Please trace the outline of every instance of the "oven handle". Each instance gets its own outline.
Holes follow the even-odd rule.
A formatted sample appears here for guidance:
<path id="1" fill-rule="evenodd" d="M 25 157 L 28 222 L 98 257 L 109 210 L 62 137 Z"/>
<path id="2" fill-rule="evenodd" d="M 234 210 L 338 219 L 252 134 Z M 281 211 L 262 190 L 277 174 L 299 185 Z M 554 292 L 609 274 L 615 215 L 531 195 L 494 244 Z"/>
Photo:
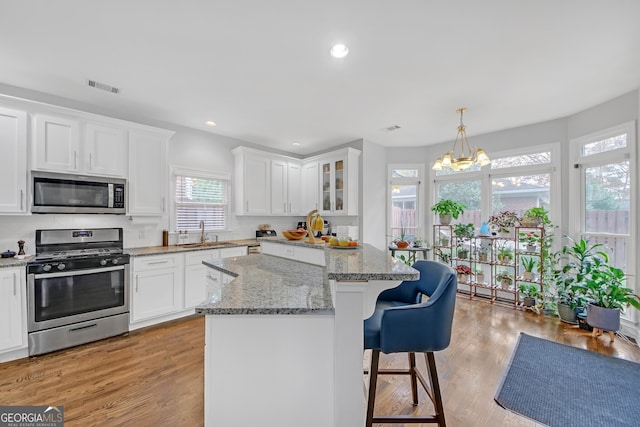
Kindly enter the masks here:
<path id="1" fill-rule="evenodd" d="M 124 270 L 125 266 L 121 265 L 119 266 L 109 267 L 105 267 L 93 269 L 80 270 L 70 271 L 64 271 L 52 273 L 35 274 L 34 277 L 36 279 L 53 278 L 58 277 L 65 277 L 90 274 L 101 273 L 112 271 Z"/>

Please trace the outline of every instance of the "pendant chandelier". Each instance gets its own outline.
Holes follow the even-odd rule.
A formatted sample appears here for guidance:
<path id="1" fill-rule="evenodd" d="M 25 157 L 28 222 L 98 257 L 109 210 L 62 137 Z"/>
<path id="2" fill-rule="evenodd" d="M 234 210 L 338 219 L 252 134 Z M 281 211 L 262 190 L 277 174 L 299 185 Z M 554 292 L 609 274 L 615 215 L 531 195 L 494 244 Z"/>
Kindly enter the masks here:
<path id="1" fill-rule="evenodd" d="M 463 122 L 463 113 L 467 111 L 466 107 L 455 110 L 460 114 L 460 124 L 457 129 L 458 131 L 452 149 L 442 156 L 437 158 L 432 168 L 435 171 L 449 168 L 455 171 L 464 170 L 477 163 L 481 166 L 489 165 L 491 161 L 482 148 L 474 147 L 473 149 L 470 147 L 466 133 L 466 128 Z"/>

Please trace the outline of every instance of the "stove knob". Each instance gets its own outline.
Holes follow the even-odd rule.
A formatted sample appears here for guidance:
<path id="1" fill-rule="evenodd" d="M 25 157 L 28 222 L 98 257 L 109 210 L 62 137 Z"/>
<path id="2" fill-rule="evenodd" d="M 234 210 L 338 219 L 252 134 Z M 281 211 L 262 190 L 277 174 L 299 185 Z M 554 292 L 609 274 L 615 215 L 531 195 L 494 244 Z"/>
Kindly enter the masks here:
<path id="1" fill-rule="evenodd" d="M 118 264 L 119 260 L 116 258 L 115 257 L 112 261 L 113 264 Z"/>
<path id="2" fill-rule="evenodd" d="M 100 261 L 100 265 L 103 266 L 105 266 L 107 264 L 107 260 L 104 259 Z"/>
<path id="3" fill-rule="evenodd" d="M 64 270 L 66 266 L 64 265 L 66 264 L 61 263 L 57 265 L 58 270 Z"/>
<path id="4" fill-rule="evenodd" d="M 46 272 L 50 271 L 52 267 L 50 266 L 52 265 L 47 264 L 42 267 L 43 271 L 47 271 Z"/>

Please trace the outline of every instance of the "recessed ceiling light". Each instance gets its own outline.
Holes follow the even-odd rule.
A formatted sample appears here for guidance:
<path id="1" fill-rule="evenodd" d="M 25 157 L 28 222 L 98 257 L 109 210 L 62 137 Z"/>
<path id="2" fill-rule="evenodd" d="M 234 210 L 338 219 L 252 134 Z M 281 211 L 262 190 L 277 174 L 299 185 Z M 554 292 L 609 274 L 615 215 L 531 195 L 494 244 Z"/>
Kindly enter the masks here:
<path id="1" fill-rule="evenodd" d="M 346 57 L 348 54 L 349 50 L 347 46 L 343 44 L 335 44 L 331 49 L 330 53 L 332 57 L 340 59 Z"/>
<path id="2" fill-rule="evenodd" d="M 214 127 L 218 125 L 213 121 L 209 120 L 210 121 L 206 121 L 205 124 L 209 126 Z"/>
<path id="3" fill-rule="evenodd" d="M 296 146 L 297 147 L 301 145 L 301 143 L 299 142 L 292 142 L 292 146 Z"/>

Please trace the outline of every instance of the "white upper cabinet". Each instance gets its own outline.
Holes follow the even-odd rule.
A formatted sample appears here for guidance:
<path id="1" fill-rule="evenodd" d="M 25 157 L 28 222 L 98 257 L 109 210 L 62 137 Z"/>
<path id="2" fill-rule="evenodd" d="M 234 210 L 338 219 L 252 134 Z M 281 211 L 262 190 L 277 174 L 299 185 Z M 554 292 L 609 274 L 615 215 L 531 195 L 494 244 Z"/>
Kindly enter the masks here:
<path id="1" fill-rule="evenodd" d="M 125 129 L 94 123 L 87 123 L 85 127 L 85 137 L 84 142 L 85 152 L 83 156 L 84 168 L 87 172 L 102 175 L 125 177 L 127 176 L 128 156 L 128 148 L 127 133 Z"/>
<path id="2" fill-rule="evenodd" d="M 127 215 L 138 216 L 161 216 L 167 211 L 167 158 L 168 140 L 174 132 L 162 131 L 156 132 L 137 130 L 130 130 L 129 135 L 129 170 Z"/>
<path id="3" fill-rule="evenodd" d="M 327 215 L 358 215 L 359 173 L 359 161 L 360 151 L 352 148 L 346 148 L 303 160 L 297 159 L 243 147 L 232 150 L 235 158 L 235 202 L 237 215 L 305 215 L 314 208 Z"/>
<path id="4" fill-rule="evenodd" d="M 279 159 L 275 159 L 271 161 L 271 215 L 297 215 L 301 214 L 301 187 L 301 166 L 298 162 Z"/>
<path id="5" fill-rule="evenodd" d="M 271 212 L 271 160 L 262 153 L 251 150 L 244 147 L 238 147 L 231 151 L 234 155 L 235 197 L 236 215 L 269 215 Z"/>
<path id="6" fill-rule="evenodd" d="M 79 146 L 79 129 L 80 125 L 79 121 L 69 118 L 57 117 L 39 114 L 34 116 L 34 169 L 42 170 L 66 172 L 76 172 L 80 171 Z"/>
<path id="7" fill-rule="evenodd" d="M 282 215 L 287 214 L 289 209 L 288 205 L 287 190 L 287 162 L 280 160 L 271 160 L 271 213 L 274 215 Z"/>
<path id="8" fill-rule="evenodd" d="M 305 214 L 309 212 L 302 209 L 302 167 L 300 163 L 296 162 L 288 162 L 288 183 L 287 187 L 288 203 L 289 210 L 287 214 L 294 215 Z"/>
<path id="9" fill-rule="evenodd" d="M 301 212 L 309 212 L 315 209 L 316 211 L 319 207 L 319 165 L 316 159 L 308 162 L 304 161 L 302 168 L 302 176 L 301 180 L 302 192 L 302 205 Z"/>
<path id="10" fill-rule="evenodd" d="M 27 116 L 26 112 L 8 109 L 0 107 L 0 153 L 0 181 L 2 185 L 0 189 L 0 213 L 27 213 L 27 207 Z"/>
<path id="11" fill-rule="evenodd" d="M 358 177 L 360 151 L 352 148 L 348 148 L 325 154 L 319 159 L 320 173 L 321 214 L 326 215 L 358 215 L 359 175 Z"/>
<path id="12" fill-rule="evenodd" d="M 34 144 L 35 160 L 34 169 L 60 172 L 123 177 L 127 177 L 127 130 L 124 126 L 110 125 L 77 119 L 38 114 L 34 116 L 35 128 L 35 135 Z"/>

